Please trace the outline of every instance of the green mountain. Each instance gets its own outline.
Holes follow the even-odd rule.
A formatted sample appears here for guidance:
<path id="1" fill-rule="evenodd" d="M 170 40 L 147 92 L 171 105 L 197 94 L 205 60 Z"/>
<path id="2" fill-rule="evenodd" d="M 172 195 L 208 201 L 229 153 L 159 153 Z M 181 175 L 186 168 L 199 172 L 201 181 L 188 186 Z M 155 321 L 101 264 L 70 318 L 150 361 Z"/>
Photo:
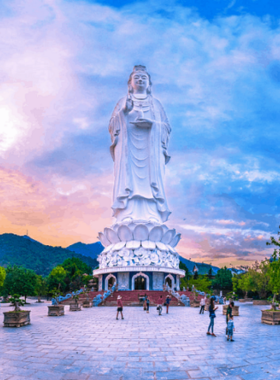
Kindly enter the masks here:
<path id="1" fill-rule="evenodd" d="M 0 266 L 16 265 L 25 267 L 26 268 L 34 270 L 37 274 L 45 276 L 56 266 L 62 263 L 66 258 L 77 257 L 79 258 L 94 269 L 98 264 L 96 259 L 76 253 L 65 248 L 48 246 L 38 242 L 26 236 L 20 236 L 13 234 L 2 234 L 0 237 Z"/>
<path id="2" fill-rule="evenodd" d="M 179 256 L 181 262 L 185 264 L 191 274 L 193 274 L 195 270 L 196 271 L 197 271 L 199 275 L 204 275 L 209 273 L 210 267 L 212 270 L 212 275 L 216 275 L 218 271 L 221 268 L 213 266 L 209 264 L 201 263 L 192 261 L 185 258 L 181 256 Z"/>
<path id="3" fill-rule="evenodd" d="M 74 244 L 73 244 L 68 247 L 67 248 L 67 249 L 76 253 L 79 254 L 90 257 L 93 259 L 97 259 L 98 255 L 102 252 L 104 248 L 103 245 L 99 242 L 94 243 L 90 244 L 86 244 L 79 242 Z"/>

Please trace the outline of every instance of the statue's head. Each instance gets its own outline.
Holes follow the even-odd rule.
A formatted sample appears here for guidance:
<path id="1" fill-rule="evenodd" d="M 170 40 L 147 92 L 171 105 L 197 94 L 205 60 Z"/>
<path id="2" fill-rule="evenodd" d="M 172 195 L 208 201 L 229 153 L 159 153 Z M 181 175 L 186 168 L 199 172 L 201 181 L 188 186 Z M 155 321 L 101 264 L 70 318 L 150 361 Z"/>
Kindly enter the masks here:
<path id="1" fill-rule="evenodd" d="M 130 75 L 128 82 L 128 89 L 130 93 L 135 93 L 139 92 L 141 93 L 145 92 L 148 94 L 152 93 L 151 92 L 151 88 L 152 84 L 150 74 L 146 71 L 146 67 L 141 65 L 138 65 L 134 66 L 133 71 Z"/>

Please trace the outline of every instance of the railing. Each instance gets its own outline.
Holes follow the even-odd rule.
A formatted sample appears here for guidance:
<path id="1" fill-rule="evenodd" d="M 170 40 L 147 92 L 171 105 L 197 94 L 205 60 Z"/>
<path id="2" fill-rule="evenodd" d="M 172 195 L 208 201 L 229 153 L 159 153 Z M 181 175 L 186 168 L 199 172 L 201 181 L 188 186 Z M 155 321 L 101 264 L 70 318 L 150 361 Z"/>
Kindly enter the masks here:
<path id="1" fill-rule="evenodd" d="M 103 295 L 102 297 L 102 294 L 98 294 L 93 300 L 93 306 L 97 306 L 107 299 L 116 289 L 115 285 L 110 289 L 112 290 L 107 290 Z"/>
<path id="2" fill-rule="evenodd" d="M 81 289 L 75 292 L 74 291 L 71 293 L 66 294 L 63 298 L 63 296 L 59 296 L 52 298 L 52 305 L 56 305 L 61 302 L 73 297 L 73 296 L 78 295 L 84 292 L 84 289 Z"/>
<path id="3" fill-rule="evenodd" d="M 184 295 L 180 295 L 177 291 L 176 293 L 175 291 L 171 289 L 170 292 L 172 295 L 174 297 L 179 301 L 183 303 L 185 306 L 189 307 L 190 305 L 190 300 L 187 296 L 183 294 Z"/>

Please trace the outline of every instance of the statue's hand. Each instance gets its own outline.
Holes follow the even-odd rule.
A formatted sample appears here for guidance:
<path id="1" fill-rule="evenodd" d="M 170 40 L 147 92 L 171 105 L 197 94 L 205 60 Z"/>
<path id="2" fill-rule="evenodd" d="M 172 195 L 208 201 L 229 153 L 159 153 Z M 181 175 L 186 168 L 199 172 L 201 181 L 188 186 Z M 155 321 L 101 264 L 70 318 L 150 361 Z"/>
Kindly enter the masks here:
<path id="1" fill-rule="evenodd" d="M 124 109 L 124 112 L 127 113 L 131 112 L 133 108 L 134 104 L 133 105 L 133 100 L 129 97 L 127 97 L 126 102 Z"/>

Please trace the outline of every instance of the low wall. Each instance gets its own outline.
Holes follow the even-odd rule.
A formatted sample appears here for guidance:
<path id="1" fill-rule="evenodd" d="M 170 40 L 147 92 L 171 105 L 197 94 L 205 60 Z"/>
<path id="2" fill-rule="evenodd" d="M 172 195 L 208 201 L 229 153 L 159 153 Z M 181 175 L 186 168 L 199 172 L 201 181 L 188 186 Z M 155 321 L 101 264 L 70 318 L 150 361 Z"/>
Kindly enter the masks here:
<path id="1" fill-rule="evenodd" d="M 239 302 L 252 302 L 253 300 L 253 298 L 247 298 L 243 299 L 239 299 Z"/>
<path id="2" fill-rule="evenodd" d="M 271 305 L 269 304 L 271 303 L 266 300 L 253 300 L 253 305 Z"/>

